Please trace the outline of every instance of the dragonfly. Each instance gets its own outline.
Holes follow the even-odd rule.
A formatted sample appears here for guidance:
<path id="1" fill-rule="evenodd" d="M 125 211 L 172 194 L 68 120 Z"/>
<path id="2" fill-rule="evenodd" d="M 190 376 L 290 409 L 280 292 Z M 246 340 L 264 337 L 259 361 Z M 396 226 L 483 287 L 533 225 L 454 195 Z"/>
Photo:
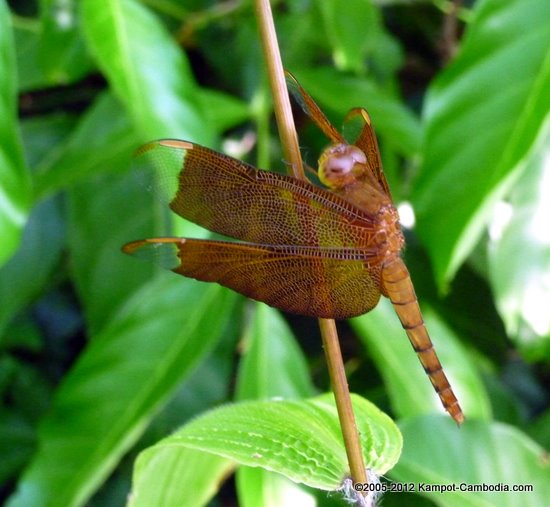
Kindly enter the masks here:
<path id="1" fill-rule="evenodd" d="M 346 319 L 367 313 L 377 305 L 382 295 L 389 298 L 410 341 L 444 408 L 459 426 L 464 420 L 464 415 L 436 353 L 424 322 L 409 272 L 401 256 L 405 241 L 383 168 L 376 135 L 368 112 L 362 108 L 353 108 L 346 117 L 350 142 L 332 125 L 316 103 L 292 75 L 287 74 L 288 87 L 303 109 L 329 140 L 330 144 L 319 157 L 317 175 L 322 187 L 306 180 L 256 168 L 242 161 L 189 141 L 166 139 L 144 144 L 136 153 L 137 164 L 151 174 L 154 189 L 159 189 L 171 211 L 184 218 L 211 231 L 238 241 L 170 237 L 160 237 L 132 241 L 121 248 L 126 254 L 156 258 L 165 267 L 181 275 L 207 282 L 215 282 L 253 299 L 290 313 L 317 318 Z"/>

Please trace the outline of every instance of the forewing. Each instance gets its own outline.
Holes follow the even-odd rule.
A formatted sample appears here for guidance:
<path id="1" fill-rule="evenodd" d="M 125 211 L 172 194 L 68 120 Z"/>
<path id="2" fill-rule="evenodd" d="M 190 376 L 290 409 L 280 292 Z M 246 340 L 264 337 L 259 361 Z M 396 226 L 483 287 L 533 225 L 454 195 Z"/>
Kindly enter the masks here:
<path id="1" fill-rule="evenodd" d="M 288 312 L 313 317 L 343 319 L 363 314 L 377 305 L 380 295 L 379 286 L 380 264 L 378 259 L 354 249 L 335 249 L 327 248 L 260 245 L 179 238 L 157 238 L 130 243 L 123 248 L 126 253 L 156 257 L 164 266 L 182 275 L 203 281 L 216 282 L 251 298 Z"/>
<path id="2" fill-rule="evenodd" d="M 354 108 L 347 115 L 344 122 L 344 134 L 348 142 L 355 145 L 363 151 L 367 158 L 367 165 L 378 181 L 386 194 L 391 197 L 391 193 L 384 173 L 377 140 L 370 116 L 366 110 L 362 108 Z"/>
<path id="3" fill-rule="evenodd" d="M 245 241 L 263 244 L 372 248 L 375 222 L 374 218 L 332 193 L 301 180 L 271 172 L 259 170 L 243 162 L 196 144 L 184 141 L 164 140 L 147 144 L 138 151 L 136 161 L 140 169 L 153 174 L 152 188 L 167 201 L 171 209 L 181 216 L 214 232 Z"/>
<path id="4" fill-rule="evenodd" d="M 287 86 L 288 89 L 306 114 L 311 118 L 330 141 L 335 144 L 340 143 L 345 143 L 344 137 L 340 133 L 331 123 L 309 94 L 307 93 L 290 72 L 286 71 L 285 73 Z"/>

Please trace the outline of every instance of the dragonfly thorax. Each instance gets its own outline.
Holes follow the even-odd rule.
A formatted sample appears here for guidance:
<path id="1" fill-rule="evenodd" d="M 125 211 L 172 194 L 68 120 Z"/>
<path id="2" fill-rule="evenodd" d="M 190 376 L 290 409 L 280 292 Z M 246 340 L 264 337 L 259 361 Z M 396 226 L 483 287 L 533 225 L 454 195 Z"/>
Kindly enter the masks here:
<path id="1" fill-rule="evenodd" d="M 381 207 L 377 215 L 378 222 L 377 227 L 377 231 L 375 237 L 376 242 L 381 249 L 385 250 L 384 255 L 388 258 L 393 258 L 394 256 L 399 254 L 404 245 L 404 237 L 400 227 L 398 211 L 393 204 L 388 204 Z"/>

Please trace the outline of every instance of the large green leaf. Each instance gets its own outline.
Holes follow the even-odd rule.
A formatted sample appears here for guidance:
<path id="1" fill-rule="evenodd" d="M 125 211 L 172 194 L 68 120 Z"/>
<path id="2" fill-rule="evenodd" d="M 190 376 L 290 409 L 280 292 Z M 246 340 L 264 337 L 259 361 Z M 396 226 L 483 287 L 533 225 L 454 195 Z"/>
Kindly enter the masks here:
<path id="1" fill-rule="evenodd" d="M 58 390 L 53 408 L 40 429 L 40 449 L 19 483 L 19 490 L 8 505 L 15 506 L 42 505 L 81 505 L 108 475 L 124 452 L 135 442 L 155 412 L 173 391 L 182 379 L 219 338 L 224 321 L 223 316 L 213 319 L 212 312 L 220 303 L 219 294 L 223 289 L 213 284 L 182 283 L 176 276 L 160 277 L 136 293 L 99 335 L 95 337 Z M 222 291 L 229 298 L 229 291 Z"/>
<path id="2" fill-rule="evenodd" d="M 240 366 L 237 385 L 237 396 L 238 400 L 251 399 L 265 399 L 280 397 L 287 399 L 304 398 L 312 395 L 314 391 L 309 374 L 306 360 L 288 326 L 278 311 L 261 303 L 255 303 L 255 310 L 246 332 L 246 351 Z M 297 505 L 311 505 L 314 501 L 313 497 L 284 477 L 261 468 L 239 467 L 236 474 L 239 502 L 242 507 L 254 507 L 258 505 L 280 507 Z"/>
<path id="3" fill-rule="evenodd" d="M 92 66 L 89 56 L 86 52 L 81 31 L 78 25 L 79 20 L 77 13 L 78 0 L 65 0 L 61 2 L 54 0 L 41 0 L 41 27 L 40 40 L 38 46 L 39 64 L 44 75 L 50 83 L 71 83 L 82 77 Z"/>
<path id="4" fill-rule="evenodd" d="M 68 231 L 74 281 L 86 313 L 90 332 L 95 333 L 100 330 L 116 309 L 128 299 L 129 295 L 153 276 L 155 265 L 133 259 L 123 254 L 120 249 L 123 244 L 134 239 L 144 237 L 154 232 L 154 218 L 151 207 L 143 204 L 151 201 L 152 197 L 136 180 L 136 175 L 132 170 L 129 174 L 105 175 L 84 182 L 74 187 L 69 194 L 69 220 Z"/>
<path id="5" fill-rule="evenodd" d="M 508 201 L 500 203 L 501 209 L 509 211 L 509 223 L 497 225 L 496 219 L 490 231 L 489 270 L 498 308 L 506 327 L 508 334 L 531 359 L 544 359 L 550 357 L 550 231 L 548 220 L 550 216 L 550 134 L 541 138 L 538 148 L 528 162 L 526 169 L 514 188 Z"/>
<path id="6" fill-rule="evenodd" d="M 220 132 L 224 131 L 237 125 L 250 117 L 252 108 L 244 102 L 230 95 L 214 90 L 201 87 L 198 91 L 198 99 L 206 118 L 206 122 Z"/>
<path id="7" fill-rule="evenodd" d="M 399 417 L 405 417 L 443 410 L 441 403 L 418 360 L 400 323 L 389 301 L 384 298 L 372 312 L 349 321 L 367 347 L 381 373 L 387 388 L 392 406 Z M 490 417 L 491 411 L 489 400 L 479 375 L 455 335 L 434 312 L 424 308 L 425 322 L 434 343 L 436 350 L 455 393 L 467 418 L 475 417 L 486 418 Z"/>
<path id="8" fill-rule="evenodd" d="M 146 452 L 141 454 L 136 462 L 133 478 L 133 489 L 129 502 L 129 507 L 149 507 L 153 506 L 174 507 L 203 507 L 217 493 L 220 484 L 235 466 L 233 462 L 224 458 L 192 449 L 181 448 L 176 450 L 172 447 L 168 446 L 155 452 L 149 457 Z"/>
<path id="9" fill-rule="evenodd" d="M 313 395 L 314 391 L 309 374 L 306 361 L 291 331 L 279 312 L 261 303 L 257 303 L 252 317 L 246 331 L 245 353 L 240 366 L 237 382 L 237 396 L 238 400 L 255 399 L 267 399 L 277 396 L 285 398 L 302 398 Z"/>
<path id="10" fill-rule="evenodd" d="M 354 71 L 359 73 L 365 69 L 365 59 L 368 52 L 373 50 L 381 31 L 380 21 L 381 13 L 370 0 L 326 0 L 317 4 L 320 9 L 326 34 L 333 49 L 333 57 L 338 67 L 343 70 Z"/>
<path id="11" fill-rule="evenodd" d="M 115 94 L 124 104 L 144 140 L 167 137 L 189 139 L 210 145 L 212 138 L 211 126 L 205 125 L 199 113 L 195 84 L 185 56 L 161 23 L 148 9 L 135 0 L 105 0 L 99 9 L 96 0 L 83 0 L 81 8 L 82 20 L 86 37 L 91 50 Z"/>
<path id="12" fill-rule="evenodd" d="M 99 96 L 85 114 L 81 116 L 78 124 L 64 144 L 56 150 L 55 155 L 42 160 L 35 173 L 35 193 L 37 198 L 42 198 L 50 193 L 64 189 L 78 181 L 96 173 L 116 170 L 127 166 L 130 160 L 132 152 L 139 143 L 139 138 L 120 102 L 109 93 L 104 93 Z"/>
<path id="13" fill-rule="evenodd" d="M 332 393 L 312 399 L 299 401 L 248 401 L 222 407 L 207 413 L 189 423 L 171 436 L 141 454 L 142 467 L 165 449 L 178 447 L 198 450 L 226 458 L 246 466 L 259 467 L 279 473 L 296 482 L 326 490 L 341 489 L 343 481 L 349 474 L 346 455 Z M 401 448 L 401 436 L 391 419 L 365 399 L 353 394 L 353 404 L 359 431 L 361 435 L 366 466 L 378 474 L 386 473 L 398 460 Z"/>
<path id="14" fill-rule="evenodd" d="M 270 398 L 274 396 L 294 397 L 310 395 L 312 391 L 305 361 L 279 312 L 262 304 L 257 303 L 245 335 L 245 356 L 240 366 L 237 391 L 240 398 Z M 222 478 L 236 464 L 231 460 L 178 445 L 167 446 L 142 453 L 136 464 L 133 483 L 132 506 L 163 505 L 186 506 L 201 505 L 218 491 Z M 280 476 L 262 469 L 242 467 L 237 470 L 237 480 L 241 505 L 268 505 L 259 500 L 269 497 L 269 501 L 278 503 L 273 505 L 284 505 L 284 498 L 295 501 L 298 494 L 303 499 L 308 498 L 297 486 Z"/>
<path id="15" fill-rule="evenodd" d="M 424 113 L 426 129 L 423 164 L 415 188 L 414 203 L 418 218 L 418 232 L 431 255 L 440 287 L 444 287 L 473 248 L 479 238 L 495 200 L 505 192 L 519 163 L 533 146 L 550 111 L 550 23 L 550 3 L 546 0 L 481 0 L 477 5 L 473 20 L 467 29 L 457 58 L 434 81 L 427 96 Z"/>
<path id="16" fill-rule="evenodd" d="M 22 23 L 14 23 L 14 30 L 18 83 L 18 88 L 21 92 L 39 88 L 49 85 L 48 81 L 41 68 L 39 63 L 40 37 L 40 21 L 28 18 Z"/>
<path id="17" fill-rule="evenodd" d="M 31 213 L 23 234 L 23 240 L 24 248 L 19 249 L 16 253 L 0 270 L 0 338 L 13 317 L 27 304 L 40 294 L 49 281 L 51 274 L 59 259 L 63 245 L 64 235 L 58 204 L 52 200 L 47 200 L 35 207 Z"/>
<path id="18" fill-rule="evenodd" d="M 400 482 L 414 485 L 415 491 L 444 507 L 472 506 L 479 507 L 515 507 L 519 505 L 527 507 L 538 507 L 546 504 L 550 494 L 550 467 L 545 450 L 516 428 L 495 422 L 467 421 L 458 429 L 451 421 L 439 416 L 426 416 L 405 421 L 400 425 L 404 438 L 403 453 L 399 462 L 391 472 L 391 477 Z M 455 484 L 456 491 L 442 493 L 436 490 L 428 493 L 427 489 L 430 484 L 451 486 Z M 532 490 L 512 491 L 516 486 L 525 486 Z M 481 490 L 468 492 L 467 488 L 477 488 Z M 425 491 L 419 490 L 422 485 Z"/>
<path id="19" fill-rule="evenodd" d="M 260 468 L 242 467 L 238 467 L 236 474 L 236 481 L 239 497 L 239 507 L 245 507 L 250 506 L 254 507 L 258 506 L 267 507 L 293 507 L 297 505 L 301 507 L 315 507 L 317 504 L 316 497 L 306 490 L 302 485 L 296 484 L 284 476 Z"/>
<path id="20" fill-rule="evenodd" d="M 0 266 L 13 254 L 18 245 L 27 214 L 27 210 L 30 199 L 30 180 L 24 164 L 20 139 L 17 124 L 16 104 L 17 100 L 16 71 L 15 56 L 9 11 L 5 2 L 0 1 L 0 141 L 0 235 L 2 239 L 0 243 Z"/>

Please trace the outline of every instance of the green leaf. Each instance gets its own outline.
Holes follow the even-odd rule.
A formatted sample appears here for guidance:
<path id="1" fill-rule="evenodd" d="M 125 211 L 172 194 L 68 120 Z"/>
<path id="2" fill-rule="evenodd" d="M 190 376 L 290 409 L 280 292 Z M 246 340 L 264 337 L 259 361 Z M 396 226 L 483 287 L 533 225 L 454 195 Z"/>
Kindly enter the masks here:
<path id="1" fill-rule="evenodd" d="M 263 470 L 259 468 L 239 467 L 236 476 L 236 480 L 239 496 L 239 507 L 253 506 L 272 507 L 293 507 L 297 505 L 301 507 L 316 507 L 317 503 L 314 496 L 306 491 L 303 486 L 294 483 L 285 477 L 281 475 Z"/>
<path id="2" fill-rule="evenodd" d="M 306 361 L 290 329 L 278 311 L 263 304 L 257 302 L 254 307 L 255 311 L 247 329 L 246 338 L 247 348 L 240 366 L 237 382 L 237 396 L 238 400 L 255 399 L 266 399 L 276 396 L 287 398 L 300 398 L 311 396 L 314 392 Z"/>
<path id="3" fill-rule="evenodd" d="M 25 228 L 22 242 L 24 248 L 19 249 L 16 253 L 0 270 L 0 338 L 12 319 L 23 307 L 40 294 L 48 282 L 50 276 L 58 261 L 63 247 L 64 233 L 57 202 L 50 200 L 41 203 L 33 209 Z"/>
<path id="4" fill-rule="evenodd" d="M 286 399 L 301 398 L 313 395 L 314 389 L 310 378 L 306 360 L 288 326 L 278 311 L 261 303 L 255 303 L 253 315 L 245 333 L 246 339 L 245 353 L 240 365 L 237 381 L 237 399 L 267 399 L 279 396 Z M 265 506 L 304 505 L 313 501 L 312 497 L 298 486 L 282 476 L 260 468 L 238 467 L 236 475 L 239 503 L 243 507 L 261 505 Z"/>
<path id="5" fill-rule="evenodd" d="M 15 411 L 3 409 L 0 415 L 0 453 L 2 457 L 0 464 L 0 480 L 2 484 L 6 484 L 13 479 L 29 460 L 35 450 L 34 430 L 28 420 Z M 0 360 L 0 373 L 4 373 L 4 361 Z"/>
<path id="6" fill-rule="evenodd" d="M 430 252 L 439 286 L 443 289 L 478 241 L 494 204 L 506 191 L 517 174 L 518 166 L 533 146 L 550 111 L 550 24 L 546 22 L 550 15 L 550 3 L 545 0 L 486 0 L 477 3 L 473 21 L 468 27 L 457 58 L 434 80 L 426 99 L 424 115 L 426 130 L 423 165 L 415 187 L 414 204 L 418 220 L 418 232 Z"/>
<path id="7" fill-rule="evenodd" d="M 529 430 L 529 434 L 541 445 L 547 449 L 550 448 L 550 410 L 546 409 L 543 413 L 539 415 L 537 419 L 530 425 Z"/>
<path id="8" fill-rule="evenodd" d="M 224 316 L 213 318 L 212 311 L 229 302 L 232 295 L 215 284 L 182 283 L 177 277 L 168 275 L 157 279 L 136 293 L 102 332 L 94 338 L 58 390 L 52 411 L 42 424 L 39 437 L 39 451 L 20 481 L 18 492 L 8 505 L 14 506 L 43 505 L 83 505 L 100 483 L 105 479 L 121 457 L 140 435 L 154 414 L 182 380 L 219 338 L 224 325 Z M 222 291 L 226 299 L 219 299 Z"/>
<path id="9" fill-rule="evenodd" d="M 180 49 L 162 24 L 146 7 L 133 0 L 106 0 L 98 9 L 96 0 L 84 0 L 81 7 L 82 19 L 85 34 L 90 48 L 117 97 L 124 103 L 135 125 L 145 140 L 167 137 L 189 139 L 211 144 L 212 130 L 201 118 L 198 108 L 198 100 L 194 82 L 188 63 Z"/>
<path id="10" fill-rule="evenodd" d="M 17 98 L 15 52 L 9 12 L 5 2 L 0 2 L 0 70 L 0 131 L 0 239 L 0 266 L 13 254 L 19 244 L 21 233 L 27 217 L 27 212 L 30 201 L 30 180 L 24 164 L 20 139 L 17 124 L 17 114 L 16 110 Z"/>
<path id="11" fill-rule="evenodd" d="M 101 329 L 121 304 L 125 303 L 131 293 L 153 277 L 155 267 L 150 263 L 140 262 L 125 255 L 121 251 L 122 245 L 131 240 L 147 236 L 154 230 L 153 223 L 154 217 L 150 206 L 143 206 L 143 202 L 150 202 L 152 198 L 137 180 L 139 175 L 132 171 L 125 174 L 106 174 L 94 179 L 89 179 L 74 187 L 69 194 L 69 218 L 68 231 L 74 281 L 85 309 L 90 330 L 93 334 Z M 180 279 L 181 284 L 187 283 Z"/>
<path id="12" fill-rule="evenodd" d="M 380 34 L 380 12 L 370 0 L 326 0 L 318 4 L 322 16 L 325 30 L 333 50 L 333 57 L 338 68 L 358 72 L 364 71 L 365 66 L 365 59 L 368 51 L 374 49 L 375 42 Z"/>
<path id="13" fill-rule="evenodd" d="M 106 171 L 112 171 L 119 167 L 127 167 L 130 160 L 132 151 L 140 144 L 139 138 L 120 102 L 109 93 L 101 94 L 81 118 L 70 137 L 56 151 L 54 155 L 42 160 L 35 173 L 35 194 L 38 200 L 53 192 L 61 190 L 93 174 Z"/>
<path id="14" fill-rule="evenodd" d="M 14 19 L 13 23 L 15 44 L 18 82 L 18 89 L 22 92 L 40 88 L 50 85 L 39 64 L 40 36 L 40 24 L 38 20 L 26 18 L 24 23 L 18 22 Z"/>
<path id="15" fill-rule="evenodd" d="M 399 417 L 406 417 L 443 410 L 441 403 L 422 367 L 388 299 L 382 299 L 374 311 L 349 321 L 367 347 L 385 382 L 393 408 Z M 434 343 L 436 351 L 462 408 L 467 418 L 489 418 L 491 413 L 490 403 L 482 382 L 470 359 L 461 346 L 457 338 L 438 316 L 431 310 L 424 308 L 423 312 L 426 325 Z"/>
<path id="16" fill-rule="evenodd" d="M 91 62 L 86 50 L 78 24 L 77 10 L 78 2 L 74 0 L 66 0 L 62 2 L 55 0 L 41 0 L 41 32 L 38 46 L 39 62 L 44 74 L 50 83 L 64 84 L 73 82 L 84 76 L 91 67 Z"/>
<path id="17" fill-rule="evenodd" d="M 173 506 L 184 507 L 202 507 L 217 493 L 220 483 L 231 471 L 236 466 L 230 460 L 191 449 L 179 449 L 176 453 L 173 448 L 168 446 L 153 452 L 143 451 L 138 458 L 134 468 L 132 493 L 130 497 L 129 507 Z"/>
<path id="18" fill-rule="evenodd" d="M 251 109 L 248 104 L 230 95 L 212 89 L 200 88 L 198 91 L 198 99 L 202 109 L 207 119 L 207 123 L 216 126 L 218 131 L 224 131 L 241 123 L 251 117 Z"/>
<path id="19" fill-rule="evenodd" d="M 489 271 L 498 309 L 506 326 L 508 334 L 531 360 L 550 358 L 550 264 L 550 229 L 547 224 L 550 213 L 550 154 L 549 150 L 550 134 L 541 138 L 521 177 L 514 186 L 509 201 L 500 203 L 501 209 L 510 215 L 506 224 L 494 222 L 494 227 L 490 228 Z"/>
<path id="20" fill-rule="evenodd" d="M 56 112 L 51 114 L 39 115 L 22 120 L 20 124 L 21 132 L 24 148 L 24 153 L 25 159 L 33 177 L 33 187 L 34 185 L 34 177 L 36 173 L 42 165 L 48 163 L 49 160 L 54 159 L 75 127 L 77 120 L 75 116 L 64 113 Z"/>
<path id="21" fill-rule="evenodd" d="M 326 490 L 340 489 L 343 479 L 348 475 L 347 460 L 335 406 L 331 394 L 303 401 L 248 401 L 222 407 L 207 413 L 189 423 L 174 434 L 145 452 L 151 460 L 153 454 L 167 448 L 177 448 L 194 449 L 224 457 L 246 466 L 259 467 L 279 473 L 296 482 Z M 359 432 L 361 433 L 366 465 L 378 474 L 383 474 L 393 467 L 399 457 L 401 446 L 401 436 L 391 419 L 365 399 L 352 395 Z"/>
<path id="22" fill-rule="evenodd" d="M 237 384 L 238 396 L 242 399 L 256 397 L 267 398 L 275 396 L 295 397 L 310 394 L 313 389 L 307 374 L 307 365 L 287 326 L 278 311 L 259 303 L 255 303 L 253 315 L 246 332 L 246 351 L 240 366 Z M 133 487 L 136 505 L 201 505 L 217 491 L 222 478 L 216 467 L 211 474 L 205 467 L 213 459 L 220 474 L 226 473 L 236 465 L 232 461 L 185 447 L 167 445 L 157 452 L 157 446 L 141 454 L 135 466 Z M 267 495 L 280 500 L 288 494 L 295 500 L 296 494 L 305 495 L 297 490 L 296 485 L 275 474 L 259 469 L 240 468 L 237 472 L 241 505 L 258 505 L 259 496 Z M 163 477 L 161 486 L 158 477 Z M 188 494 L 192 487 L 193 495 Z M 203 466 L 203 458 L 207 464 Z M 183 473 L 185 482 L 181 477 Z"/>
<path id="23" fill-rule="evenodd" d="M 439 416 L 427 416 L 406 421 L 400 425 L 404 438 L 403 453 L 399 462 L 390 474 L 392 478 L 401 482 L 416 483 L 418 493 L 418 484 L 456 484 L 457 489 L 478 486 L 511 488 L 516 485 L 530 485 L 534 490 L 518 492 L 493 490 L 474 492 L 468 491 L 419 493 L 445 507 L 467 506 L 492 507 L 540 506 L 545 505 L 550 494 L 550 465 L 545 457 L 546 451 L 514 427 L 495 422 L 467 421 L 458 429 L 451 421 Z"/>

